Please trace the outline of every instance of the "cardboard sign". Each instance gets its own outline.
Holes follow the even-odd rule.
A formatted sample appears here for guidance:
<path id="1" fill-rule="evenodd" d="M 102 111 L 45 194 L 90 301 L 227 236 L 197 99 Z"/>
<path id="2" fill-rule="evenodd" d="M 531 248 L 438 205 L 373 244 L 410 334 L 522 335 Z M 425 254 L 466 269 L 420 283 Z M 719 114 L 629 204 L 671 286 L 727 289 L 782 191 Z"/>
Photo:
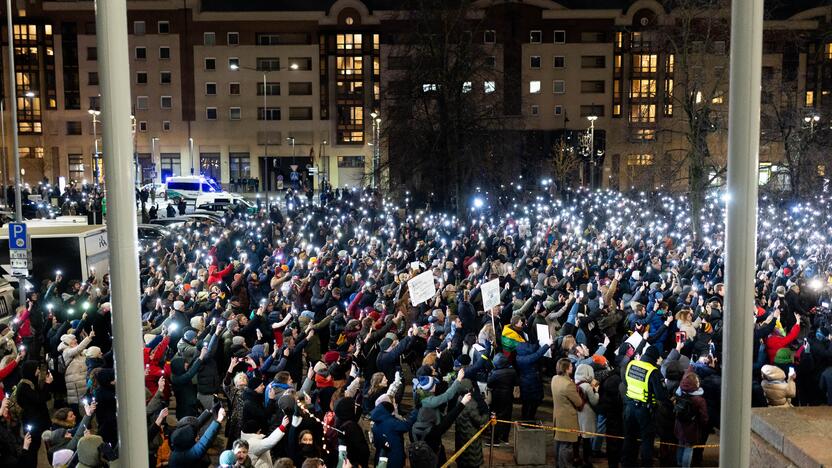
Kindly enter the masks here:
<path id="1" fill-rule="evenodd" d="M 432 298 L 436 294 L 436 290 L 434 282 L 433 272 L 428 270 L 407 281 L 411 302 L 414 307 Z"/>
<path id="2" fill-rule="evenodd" d="M 481 288 L 482 295 L 483 307 L 486 312 L 491 310 L 494 307 L 500 304 L 500 292 L 499 279 L 495 279 L 483 284 Z"/>

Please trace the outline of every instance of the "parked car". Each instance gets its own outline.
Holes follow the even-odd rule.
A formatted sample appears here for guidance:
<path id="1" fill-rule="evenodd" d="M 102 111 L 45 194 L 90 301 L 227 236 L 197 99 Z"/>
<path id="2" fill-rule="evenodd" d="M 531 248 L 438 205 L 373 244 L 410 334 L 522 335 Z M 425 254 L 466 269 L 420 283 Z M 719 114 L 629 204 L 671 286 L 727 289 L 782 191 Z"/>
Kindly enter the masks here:
<path id="1" fill-rule="evenodd" d="M 138 224 L 138 238 L 141 240 L 157 240 L 162 239 L 170 235 L 170 231 L 159 225 L 149 224 Z"/>

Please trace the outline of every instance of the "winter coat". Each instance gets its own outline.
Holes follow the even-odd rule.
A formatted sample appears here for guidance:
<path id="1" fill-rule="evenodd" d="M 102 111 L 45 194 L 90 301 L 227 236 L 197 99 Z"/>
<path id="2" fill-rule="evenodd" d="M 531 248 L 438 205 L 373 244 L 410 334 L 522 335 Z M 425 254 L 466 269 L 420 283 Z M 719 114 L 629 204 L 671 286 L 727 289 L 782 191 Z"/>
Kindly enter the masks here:
<path id="1" fill-rule="evenodd" d="M 582 409 L 578 413 L 578 419 L 580 430 L 587 432 L 597 432 L 595 407 L 599 401 L 599 393 L 592 387 L 591 383 L 594 378 L 594 372 L 592 367 L 588 365 L 582 364 L 576 368 L 574 380 L 580 391 L 585 402 Z"/>
<path id="2" fill-rule="evenodd" d="M 399 342 L 397 346 L 390 351 L 380 351 L 376 360 L 378 371 L 383 372 L 390 383 L 395 379 L 396 371 L 400 370 L 399 360 L 399 356 L 406 350 L 410 343 L 412 337 L 408 336 Z"/>
<path id="3" fill-rule="evenodd" d="M 539 373 L 537 363 L 549 349 L 549 345 L 544 345 L 540 347 L 536 344 L 525 342 L 519 342 L 516 348 L 516 365 L 519 376 L 520 394 L 522 399 L 531 401 L 543 399 L 543 387 Z"/>
<path id="4" fill-rule="evenodd" d="M 518 381 L 517 371 L 509 365 L 508 360 L 501 354 L 495 357 L 494 362 L 496 369 L 491 372 L 488 377 L 487 385 L 491 392 L 491 401 L 513 401 L 514 397 L 513 394 L 514 388 Z"/>
<path id="5" fill-rule="evenodd" d="M 578 392 L 577 388 L 573 381 L 566 376 L 560 375 L 555 375 L 551 382 L 551 386 L 554 410 L 553 413 L 553 425 L 565 429 L 579 430 L 578 411 L 583 408 L 584 403 Z M 578 435 L 574 433 L 560 431 L 555 432 L 555 440 L 563 442 L 578 442 Z"/>
<path id="6" fill-rule="evenodd" d="M 708 425 L 708 412 L 706 400 L 701 396 L 705 393 L 700 387 L 697 390 L 690 393 L 682 392 L 680 388 L 676 390 L 676 398 L 688 397 L 696 410 L 696 416 L 694 420 L 685 422 L 681 421 L 677 418 L 674 425 L 674 433 L 680 445 L 695 445 L 702 442 L 707 433 Z"/>
<path id="7" fill-rule="evenodd" d="M 64 361 L 66 365 L 65 379 L 67 391 L 67 403 L 72 404 L 78 404 L 82 395 L 86 392 L 86 388 L 87 366 L 82 352 L 90 343 L 91 339 L 88 336 L 74 347 L 67 347 L 61 348 L 63 344 L 59 346 Z"/>
<path id="8" fill-rule="evenodd" d="M 768 354 L 769 363 L 773 363 L 777 351 L 787 346 L 798 337 L 800 330 L 800 324 L 796 323 L 790 330 L 786 336 L 781 336 L 775 332 L 765 339 L 767 356 Z"/>
<path id="9" fill-rule="evenodd" d="M 170 363 L 172 373 L 171 378 L 171 385 L 177 402 L 176 413 L 177 420 L 187 416 L 196 416 L 199 414 L 196 388 L 191 382 L 192 378 L 196 375 L 200 368 L 202 363 L 200 359 L 195 360 L 186 371 L 185 368 L 185 361 L 181 358 L 176 357 Z"/>
<path id="10" fill-rule="evenodd" d="M 190 468 L 202 465 L 201 461 L 218 431 L 220 424 L 216 421 L 212 421 L 202 436 L 196 443 L 194 442 L 197 434 L 196 429 L 192 426 L 185 426 L 174 431 L 170 438 L 171 451 L 168 468 Z"/>
<path id="11" fill-rule="evenodd" d="M 456 420 L 455 435 L 455 444 L 456 450 L 461 449 L 482 427 L 488 421 L 489 417 L 488 412 L 482 412 L 478 403 L 473 399 L 466 405 Z M 467 467 L 478 467 L 484 465 L 482 444 L 482 437 L 475 440 L 460 456 L 457 460 L 457 465 Z"/>
<path id="12" fill-rule="evenodd" d="M 796 388 L 795 381 L 787 378 L 784 372 L 781 368 L 771 365 L 764 365 L 761 370 L 763 380 L 761 384 L 769 405 L 774 407 L 791 406 L 791 398 L 796 397 Z"/>
<path id="13" fill-rule="evenodd" d="M 388 459 L 387 467 L 392 468 L 403 468 L 405 465 L 405 455 L 403 435 L 409 432 L 413 422 L 412 418 L 408 421 L 401 420 L 392 415 L 386 406 L 382 404 L 375 407 L 370 414 L 371 419 L 373 423 L 372 429 L 373 437 L 373 441 L 376 451 L 376 465 L 378 462 L 378 457 L 383 453 Z M 418 413 L 414 410 L 413 414 Z"/>
<path id="14" fill-rule="evenodd" d="M 270 400 L 268 406 L 264 407 L 263 400 L 263 395 L 247 387 L 243 392 L 243 406 L 242 417 L 243 425 L 249 421 L 255 421 L 262 432 L 268 430 L 270 416 L 274 413 L 274 410 L 277 406 L 277 400 Z"/>
<path id="15" fill-rule="evenodd" d="M 257 433 L 253 434 L 241 433 L 241 439 L 248 442 L 249 446 L 249 456 L 255 468 L 272 468 L 273 465 L 270 453 L 271 448 L 275 446 L 283 437 L 288 429 L 281 427 L 276 428 L 268 437 Z"/>
<path id="16" fill-rule="evenodd" d="M 17 395 L 17 401 L 22 410 L 22 421 L 35 427 L 45 428 L 50 426 L 51 422 L 47 403 L 51 397 L 47 386 L 43 385 L 39 385 L 39 381 L 35 374 L 38 367 L 38 362 L 30 360 L 21 363 L 21 380 L 18 384 Z"/>
<path id="17" fill-rule="evenodd" d="M 364 431 L 358 424 L 357 420 L 359 415 L 356 412 L 355 400 L 350 397 L 345 397 L 338 400 L 334 407 L 335 421 L 335 427 L 343 432 L 338 436 L 339 444 L 347 446 L 347 457 L 354 467 L 358 467 L 365 468 L 369 467 L 370 449 Z"/>
<path id="18" fill-rule="evenodd" d="M 217 368 L 216 357 L 218 345 L 218 339 L 216 335 L 212 335 L 208 344 L 208 353 L 197 374 L 197 392 L 204 395 L 211 395 L 219 392 L 221 388 L 221 380 Z"/>

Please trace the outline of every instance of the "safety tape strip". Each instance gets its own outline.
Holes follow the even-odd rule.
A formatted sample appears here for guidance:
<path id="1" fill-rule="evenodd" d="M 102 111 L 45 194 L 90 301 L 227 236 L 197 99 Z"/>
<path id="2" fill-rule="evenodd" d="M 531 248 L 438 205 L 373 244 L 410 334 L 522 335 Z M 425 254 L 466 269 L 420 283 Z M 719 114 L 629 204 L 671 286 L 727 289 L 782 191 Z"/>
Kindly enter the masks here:
<path id="1" fill-rule="evenodd" d="M 490 419 L 477 433 L 458 450 L 443 464 L 441 468 L 446 468 L 453 464 L 458 457 L 483 433 L 485 429 L 492 425 L 496 423 L 496 420 Z"/>
<path id="2" fill-rule="evenodd" d="M 602 437 L 618 439 L 624 439 L 624 437 L 620 436 L 584 431 L 573 429 L 562 428 L 551 426 L 533 424 L 514 421 L 496 420 L 497 423 L 502 423 L 547 430 L 557 432 L 573 433 L 581 435 L 585 435 L 595 437 Z M 661 445 L 665 445 L 678 447 L 701 448 L 718 448 L 719 444 L 702 444 L 689 446 L 667 442 L 659 441 L 657 442 Z"/>

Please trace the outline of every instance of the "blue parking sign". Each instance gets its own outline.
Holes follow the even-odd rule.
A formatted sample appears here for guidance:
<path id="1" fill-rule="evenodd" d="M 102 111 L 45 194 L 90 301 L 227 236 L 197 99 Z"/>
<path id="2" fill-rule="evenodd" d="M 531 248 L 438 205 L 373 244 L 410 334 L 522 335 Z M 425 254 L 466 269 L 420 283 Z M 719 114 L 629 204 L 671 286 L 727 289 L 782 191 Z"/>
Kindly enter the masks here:
<path id="1" fill-rule="evenodd" d="M 28 249 L 27 238 L 27 231 L 25 223 L 8 223 L 9 235 L 9 250 L 18 249 Z"/>

